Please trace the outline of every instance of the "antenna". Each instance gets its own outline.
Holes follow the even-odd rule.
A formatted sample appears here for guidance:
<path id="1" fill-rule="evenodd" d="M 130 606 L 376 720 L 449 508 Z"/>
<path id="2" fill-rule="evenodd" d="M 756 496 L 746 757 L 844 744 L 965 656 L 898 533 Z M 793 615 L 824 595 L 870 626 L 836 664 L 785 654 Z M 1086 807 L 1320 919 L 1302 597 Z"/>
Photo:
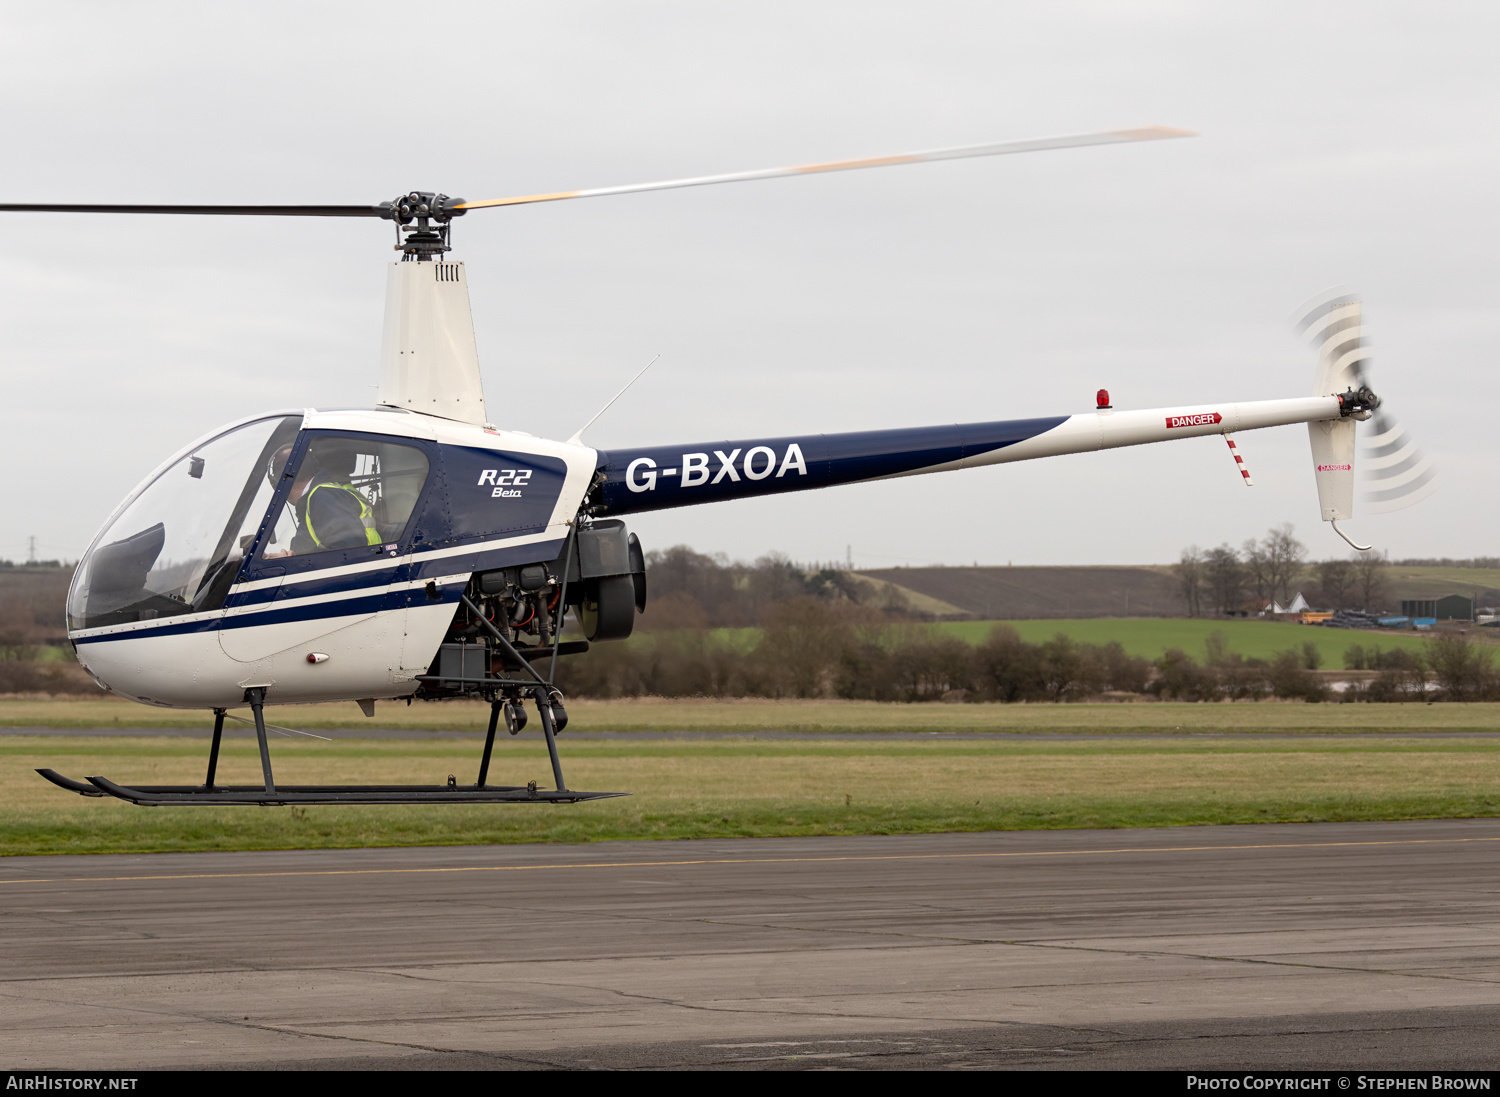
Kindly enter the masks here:
<path id="1" fill-rule="evenodd" d="M 584 432 L 618 400 L 662 355 L 658 354 L 639 371 L 617 392 L 613 398 L 609 401 L 576 432 L 566 441 L 571 445 L 581 445 Z"/>

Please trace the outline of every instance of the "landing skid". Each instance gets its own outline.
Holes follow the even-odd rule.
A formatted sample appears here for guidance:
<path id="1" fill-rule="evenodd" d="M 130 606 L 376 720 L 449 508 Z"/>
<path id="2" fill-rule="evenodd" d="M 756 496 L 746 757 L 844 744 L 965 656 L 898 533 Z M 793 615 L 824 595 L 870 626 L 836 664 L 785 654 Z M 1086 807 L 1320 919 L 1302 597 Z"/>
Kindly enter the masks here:
<path id="1" fill-rule="evenodd" d="M 73 780 L 47 768 L 35 771 L 58 786 L 85 796 L 113 796 L 144 807 L 187 804 L 230 805 L 382 804 L 487 803 L 535 802 L 568 803 L 627 795 L 623 793 L 605 793 L 549 790 L 526 786 L 433 785 L 353 786 L 279 786 L 272 797 L 259 786 L 156 786 L 126 787 L 100 776 L 90 776 L 85 783 Z"/>
<path id="2" fill-rule="evenodd" d="M 264 689 L 246 691 L 254 715 L 265 782 L 263 786 L 227 786 L 214 783 L 225 713 L 218 708 L 205 784 L 197 786 L 124 786 L 101 776 L 90 776 L 83 783 L 43 767 L 35 772 L 59 787 L 87 797 L 110 796 L 142 806 L 193 805 L 287 805 L 491 803 L 570 803 L 623 796 L 629 793 L 573 791 L 565 788 L 556 747 L 551 698 L 544 685 L 531 689 L 542 724 L 556 783 L 555 789 L 540 789 L 534 781 L 524 786 L 495 786 L 486 782 L 495 735 L 505 701 L 494 700 L 477 782 L 471 785 L 458 785 L 451 776 L 447 785 L 379 785 L 277 786 L 273 778 L 264 720 Z"/>

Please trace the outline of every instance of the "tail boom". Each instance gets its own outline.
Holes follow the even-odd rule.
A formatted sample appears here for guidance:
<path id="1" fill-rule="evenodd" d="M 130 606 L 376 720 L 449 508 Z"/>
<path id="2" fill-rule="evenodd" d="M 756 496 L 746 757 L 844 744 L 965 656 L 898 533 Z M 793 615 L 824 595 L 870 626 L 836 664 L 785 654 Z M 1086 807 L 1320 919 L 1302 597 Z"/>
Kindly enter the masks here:
<path id="1" fill-rule="evenodd" d="M 604 513 L 615 515 L 860 482 L 1285 425 L 1340 420 L 1346 414 L 1337 395 L 1127 411 L 1104 410 L 1078 415 L 864 432 L 810 435 L 599 451 L 597 468 L 602 479 L 594 499 Z"/>

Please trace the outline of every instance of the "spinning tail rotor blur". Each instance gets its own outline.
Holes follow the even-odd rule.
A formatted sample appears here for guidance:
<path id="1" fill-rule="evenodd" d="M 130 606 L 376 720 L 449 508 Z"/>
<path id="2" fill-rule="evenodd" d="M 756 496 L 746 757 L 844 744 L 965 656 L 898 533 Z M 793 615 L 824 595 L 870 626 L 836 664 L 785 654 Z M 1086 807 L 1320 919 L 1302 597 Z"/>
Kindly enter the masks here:
<path id="1" fill-rule="evenodd" d="M 1338 395 L 1358 408 L 1348 418 L 1332 422 L 1308 424 L 1323 520 L 1355 548 L 1365 551 L 1338 528 L 1338 520 L 1353 518 L 1354 422 L 1373 419 L 1372 432 L 1362 444 L 1362 501 L 1376 513 L 1387 512 L 1410 506 L 1435 491 L 1436 470 L 1375 394 L 1370 383 L 1371 344 L 1363 322 L 1361 298 L 1343 286 L 1318 295 L 1299 308 L 1291 321 L 1294 331 L 1320 352 L 1313 392 L 1318 395 Z"/>

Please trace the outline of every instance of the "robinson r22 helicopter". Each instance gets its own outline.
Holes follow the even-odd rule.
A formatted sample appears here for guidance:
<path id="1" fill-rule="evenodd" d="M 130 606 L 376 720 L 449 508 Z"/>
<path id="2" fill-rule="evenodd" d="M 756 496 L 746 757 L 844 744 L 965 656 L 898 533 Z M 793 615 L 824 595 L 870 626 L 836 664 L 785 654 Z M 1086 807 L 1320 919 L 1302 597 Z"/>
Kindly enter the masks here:
<path id="1" fill-rule="evenodd" d="M 1323 519 L 1335 524 L 1352 516 L 1355 427 L 1380 405 L 1363 376 L 1366 353 L 1357 298 L 1329 294 L 1306 309 L 1300 327 L 1321 349 L 1311 396 L 1117 412 L 1102 389 L 1093 413 L 895 430 L 783 437 L 600 451 L 574 437 L 557 443 L 493 425 L 486 416 L 464 264 L 448 260 L 452 222 L 470 210 L 928 161 L 1182 137 L 1186 132 L 1156 126 L 625 186 L 473 202 L 418 190 L 374 206 L 253 206 L 0 204 L 0 211 L 380 218 L 396 223 L 401 259 L 389 266 L 377 407 L 364 410 L 296 410 L 250 416 L 214 431 L 169 457 L 111 514 L 77 566 L 67 602 L 68 633 L 80 662 L 104 689 L 146 704 L 212 710 L 215 718 L 205 782 L 198 786 L 124 786 L 98 775 L 77 781 L 45 768 L 37 772 L 66 790 L 144 805 L 513 802 L 571 802 L 623 794 L 570 791 L 562 777 L 555 737 L 567 722 L 560 692 L 533 664 L 627 637 L 647 601 L 643 551 L 621 517 L 649 510 L 1215 434 L 1273 426 L 1307 422 Z M 475 784 L 435 786 L 278 786 L 273 778 L 265 706 L 353 699 L 371 716 L 375 699 L 467 697 L 487 699 L 492 711 Z M 555 788 L 491 785 L 487 774 L 499 722 L 515 735 L 527 722 L 526 699 L 535 706 L 551 759 Z M 220 786 L 215 773 L 228 708 L 251 708 L 264 776 L 261 786 Z M 1374 440 L 1388 500 L 1423 488 L 1432 475 L 1404 435 L 1392 425 Z M 571 609 L 585 638 L 561 639 Z"/>

